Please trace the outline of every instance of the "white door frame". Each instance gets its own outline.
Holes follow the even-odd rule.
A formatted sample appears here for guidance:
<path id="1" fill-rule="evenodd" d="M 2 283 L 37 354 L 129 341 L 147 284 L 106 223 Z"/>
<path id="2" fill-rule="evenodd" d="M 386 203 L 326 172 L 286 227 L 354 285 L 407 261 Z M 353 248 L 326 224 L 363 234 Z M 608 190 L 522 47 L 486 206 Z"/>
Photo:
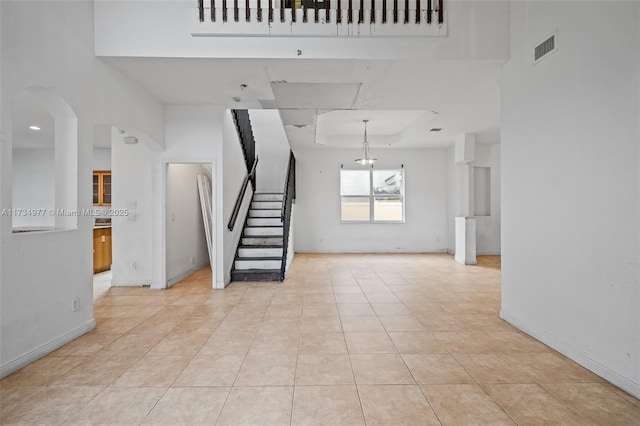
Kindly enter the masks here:
<path id="1" fill-rule="evenodd" d="M 212 210 L 213 246 L 213 256 L 214 260 L 211 289 L 224 288 L 224 279 L 222 255 L 222 249 L 223 233 L 221 228 L 222 214 L 222 174 L 216 158 L 208 157 L 171 157 L 161 159 L 158 218 L 159 228 L 159 243 L 158 262 L 160 273 L 159 280 L 154 280 L 152 288 L 167 289 L 167 237 L 166 233 L 167 217 L 166 205 L 167 199 L 167 173 L 169 164 L 210 164 L 212 172 L 212 183 L 211 188 Z"/>

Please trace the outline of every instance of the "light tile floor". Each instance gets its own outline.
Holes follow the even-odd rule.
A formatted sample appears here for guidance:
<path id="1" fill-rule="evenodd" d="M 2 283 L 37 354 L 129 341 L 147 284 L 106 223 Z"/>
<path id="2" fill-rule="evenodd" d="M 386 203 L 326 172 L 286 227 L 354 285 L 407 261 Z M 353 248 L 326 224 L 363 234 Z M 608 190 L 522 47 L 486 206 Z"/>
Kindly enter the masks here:
<path id="1" fill-rule="evenodd" d="M 1 381 L 1 423 L 34 425 L 87 424 L 283 425 L 560 424 L 640 425 L 640 402 L 499 319 L 500 293 L 500 257 L 480 257 L 478 266 L 459 266 L 450 255 L 353 255 L 297 255 L 284 283 L 234 283 L 222 291 L 210 290 L 211 273 L 205 268 L 166 291 L 154 291 L 147 288 L 99 288 L 95 302 L 97 329 Z"/>

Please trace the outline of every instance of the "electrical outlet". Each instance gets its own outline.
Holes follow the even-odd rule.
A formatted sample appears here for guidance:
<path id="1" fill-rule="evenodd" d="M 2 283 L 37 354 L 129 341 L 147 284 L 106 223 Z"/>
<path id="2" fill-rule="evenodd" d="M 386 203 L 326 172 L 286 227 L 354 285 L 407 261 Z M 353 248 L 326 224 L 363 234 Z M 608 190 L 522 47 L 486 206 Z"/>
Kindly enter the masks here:
<path id="1" fill-rule="evenodd" d="M 78 298 L 74 298 L 73 300 L 72 298 L 72 312 L 76 312 L 79 310 L 80 306 L 80 302 Z"/>
<path id="2" fill-rule="evenodd" d="M 130 268 L 131 270 L 135 270 L 137 269 L 137 265 L 135 261 L 133 261 L 129 263 Z"/>

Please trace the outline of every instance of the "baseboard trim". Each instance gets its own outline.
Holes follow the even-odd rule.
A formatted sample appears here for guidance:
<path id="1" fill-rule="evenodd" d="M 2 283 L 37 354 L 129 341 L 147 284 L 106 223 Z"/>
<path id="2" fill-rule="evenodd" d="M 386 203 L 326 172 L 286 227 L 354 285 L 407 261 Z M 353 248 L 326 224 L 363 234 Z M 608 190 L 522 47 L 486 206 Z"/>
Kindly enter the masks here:
<path id="1" fill-rule="evenodd" d="M 95 319 L 91 319 L 91 320 L 72 330 L 58 337 L 31 351 L 4 365 L 0 366 L 0 379 L 9 375 L 30 364 L 56 350 L 68 343 L 92 330 L 96 327 Z"/>
<path id="2" fill-rule="evenodd" d="M 114 287 L 131 287 L 150 286 L 151 282 L 148 280 L 112 280 L 111 282 L 111 286 Z"/>
<path id="3" fill-rule="evenodd" d="M 387 249 L 373 250 L 361 251 L 363 250 L 352 250 L 332 249 L 328 249 L 320 251 L 315 249 L 300 249 L 296 247 L 295 253 L 312 254 L 437 254 L 448 253 L 448 249 L 430 250 L 416 250 L 412 251 L 408 250 L 391 250 Z"/>
<path id="4" fill-rule="evenodd" d="M 640 399 L 640 384 L 635 382 L 628 378 L 621 375 L 581 352 L 572 346 L 567 344 L 552 334 L 538 328 L 534 325 L 528 322 L 521 320 L 515 315 L 501 309 L 500 317 L 515 327 L 538 340 L 603 378 L 614 385 L 637 398 Z"/>

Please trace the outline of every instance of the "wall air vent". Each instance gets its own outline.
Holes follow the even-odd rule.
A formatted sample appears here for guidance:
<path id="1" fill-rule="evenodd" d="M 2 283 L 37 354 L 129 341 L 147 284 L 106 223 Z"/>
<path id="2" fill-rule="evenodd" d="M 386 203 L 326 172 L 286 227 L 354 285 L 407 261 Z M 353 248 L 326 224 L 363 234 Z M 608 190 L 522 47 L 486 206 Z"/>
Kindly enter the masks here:
<path id="1" fill-rule="evenodd" d="M 557 50 L 557 32 L 547 37 L 544 41 L 543 41 L 534 47 L 534 63 L 538 62 L 549 55 Z"/>

